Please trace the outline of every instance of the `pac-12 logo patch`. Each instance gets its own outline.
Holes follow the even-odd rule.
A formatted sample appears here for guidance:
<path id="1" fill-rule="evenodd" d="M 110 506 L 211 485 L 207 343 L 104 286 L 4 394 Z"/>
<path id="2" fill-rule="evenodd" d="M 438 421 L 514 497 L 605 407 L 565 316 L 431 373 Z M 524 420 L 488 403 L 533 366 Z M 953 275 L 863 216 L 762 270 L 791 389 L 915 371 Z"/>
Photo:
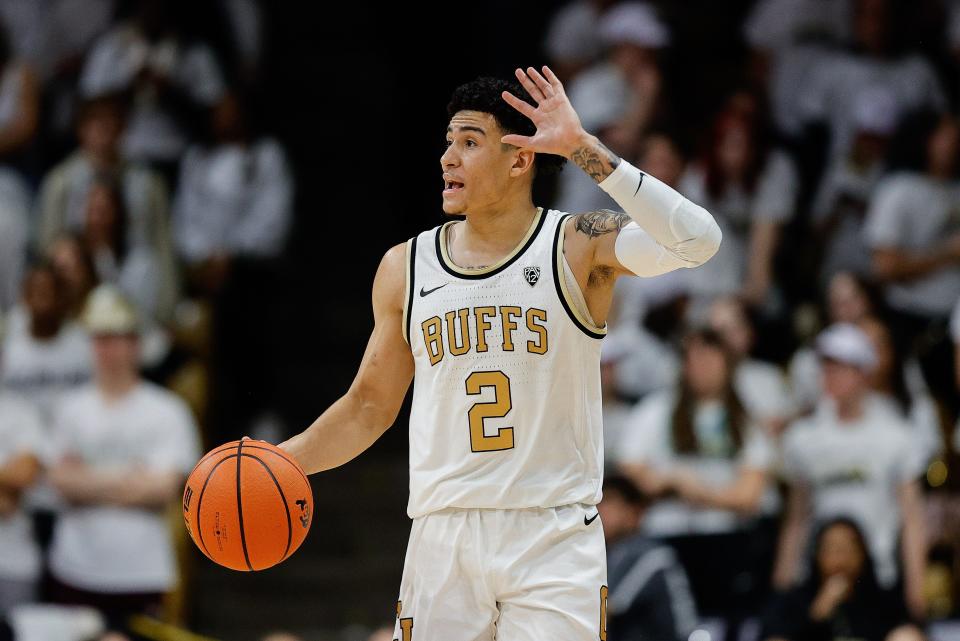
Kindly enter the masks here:
<path id="1" fill-rule="evenodd" d="M 538 282 L 540 275 L 541 271 L 539 266 L 528 266 L 524 268 L 523 273 L 525 279 L 532 288 Z"/>

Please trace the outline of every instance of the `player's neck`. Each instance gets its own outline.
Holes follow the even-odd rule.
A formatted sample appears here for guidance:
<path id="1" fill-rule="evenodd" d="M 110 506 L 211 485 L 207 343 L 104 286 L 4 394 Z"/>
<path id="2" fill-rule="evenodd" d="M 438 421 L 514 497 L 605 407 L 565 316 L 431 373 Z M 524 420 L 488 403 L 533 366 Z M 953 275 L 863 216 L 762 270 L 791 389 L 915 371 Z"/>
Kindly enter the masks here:
<path id="1" fill-rule="evenodd" d="M 475 210 L 468 214 L 465 221 L 452 229 L 451 243 L 466 249 L 510 252 L 526 236 L 539 210 L 528 198 L 525 202 L 483 210 Z"/>

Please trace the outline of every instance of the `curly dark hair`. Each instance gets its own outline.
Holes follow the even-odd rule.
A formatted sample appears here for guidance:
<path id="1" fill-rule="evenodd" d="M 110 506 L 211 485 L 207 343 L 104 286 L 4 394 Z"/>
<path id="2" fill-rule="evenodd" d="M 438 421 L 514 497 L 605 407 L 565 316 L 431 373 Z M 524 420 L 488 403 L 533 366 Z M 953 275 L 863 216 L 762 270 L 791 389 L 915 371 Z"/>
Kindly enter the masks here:
<path id="1" fill-rule="evenodd" d="M 448 116 L 453 117 L 457 112 L 465 110 L 476 111 L 491 114 L 504 132 L 532 137 L 536 130 L 532 121 L 503 100 L 501 92 L 506 91 L 530 103 L 529 96 L 518 82 L 489 77 L 481 77 L 455 88 L 447 108 Z M 536 153 L 534 165 L 537 176 L 550 175 L 559 171 L 567 160 L 559 155 Z"/>

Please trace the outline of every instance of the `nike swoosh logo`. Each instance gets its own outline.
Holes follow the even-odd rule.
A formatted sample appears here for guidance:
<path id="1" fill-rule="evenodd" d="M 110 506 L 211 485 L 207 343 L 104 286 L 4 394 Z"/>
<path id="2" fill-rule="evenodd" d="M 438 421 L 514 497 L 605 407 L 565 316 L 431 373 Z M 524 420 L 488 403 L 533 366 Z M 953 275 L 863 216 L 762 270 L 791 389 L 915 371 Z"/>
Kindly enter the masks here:
<path id="1" fill-rule="evenodd" d="M 646 174 L 645 173 L 641 171 L 640 174 L 640 180 L 637 188 L 634 195 L 636 196 L 638 194 L 639 190 L 642 185 L 643 180 Z"/>
<path id="2" fill-rule="evenodd" d="M 437 287 L 427 290 L 422 287 L 420 291 L 420 297 L 426 296 L 436 291 L 441 288 L 445 287 L 449 283 L 445 283 Z"/>
<path id="3" fill-rule="evenodd" d="M 586 515 L 584 515 L 584 523 L 587 527 L 588 526 L 595 520 L 599 517 L 599 512 L 598 512 L 592 517 L 588 519 Z"/>

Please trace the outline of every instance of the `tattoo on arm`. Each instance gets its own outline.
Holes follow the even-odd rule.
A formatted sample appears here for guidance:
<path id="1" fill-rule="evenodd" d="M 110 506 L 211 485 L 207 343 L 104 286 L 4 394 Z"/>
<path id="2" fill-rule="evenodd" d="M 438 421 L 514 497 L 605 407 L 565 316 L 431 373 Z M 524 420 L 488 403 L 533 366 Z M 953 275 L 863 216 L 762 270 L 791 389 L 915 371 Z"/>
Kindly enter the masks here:
<path id="1" fill-rule="evenodd" d="M 571 157 L 572 161 L 596 181 L 600 182 L 612 173 L 620 163 L 620 159 L 601 143 L 597 142 L 596 144 L 582 147 L 576 150 Z"/>
<path id="2" fill-rule="evenodd" d="M 584 234 L 593 239 L 605 234 L 621 230 L 632 220 L 627 214 L 610 210 L 599 210 L 597 211 L 580 214 L 574 217 L 574 223 L 576 231 Z"/>

